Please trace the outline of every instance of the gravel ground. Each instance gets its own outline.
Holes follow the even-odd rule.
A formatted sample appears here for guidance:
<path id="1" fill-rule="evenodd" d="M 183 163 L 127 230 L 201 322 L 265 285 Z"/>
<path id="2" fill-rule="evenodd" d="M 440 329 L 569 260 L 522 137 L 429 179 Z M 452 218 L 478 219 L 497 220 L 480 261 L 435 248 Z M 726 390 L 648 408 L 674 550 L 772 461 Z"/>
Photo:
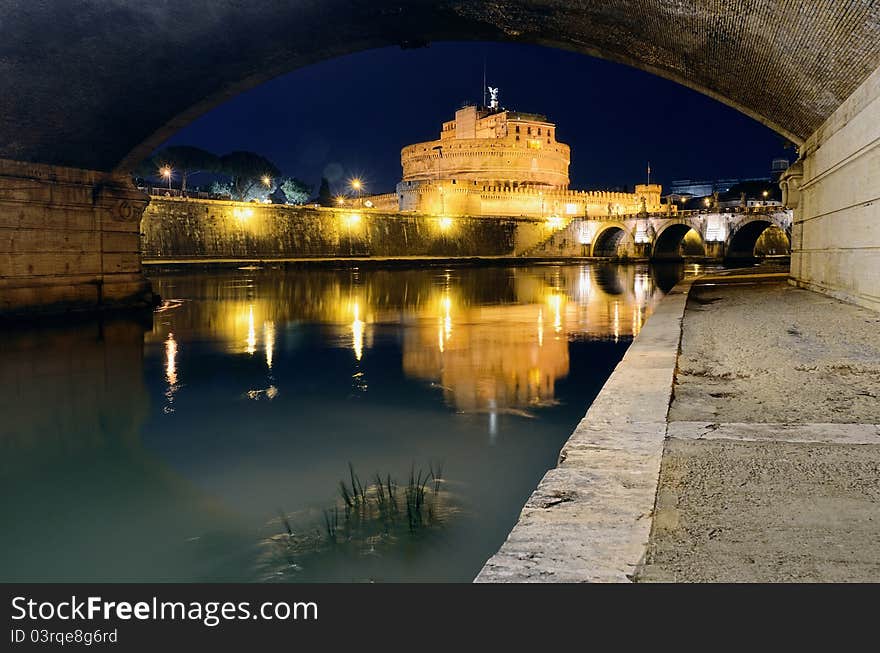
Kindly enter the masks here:
<path id="1" fill-rule="evenodd" d="M 645 565 L 639 574 L 640 582 L 813 582 L 880 581 L 880 447 L 870 445 L 850 446 L 739 442 L 670 440 L 664 453 L 653 528 Z"/>
<path id="2" fill-rule="evenodd" d="M 674 398 L 669 415 L 669 421 L 830 423 L 880 423 L 880 314 L 777 282 L 749 285 L 696 286 L 692 289 L 684 321 L 682 347 Z"/>
<path id="3" fill-rule="evenodd" d="M 759 442 L 740 439 L 667 439 L 664 451 L 652 529 L 645 563 L 637 575 L 638 581 L 749 582 L 809 581 L 814 582 L 880 581 L 880 445 L 833 442 L 851 424 L 880 425 L 880 314 L 777 282 L 739 283 L 693 287 L 683 321 L 682 347 L 668 422 L 705 422 L 708 432 L 738 433 L 737 424 L 760 432 Z M 833 443 L 785 441 L 795 433 L 820 433 Z M 778 424 L 812 424 L 811 428 L 783 427 Z"/>

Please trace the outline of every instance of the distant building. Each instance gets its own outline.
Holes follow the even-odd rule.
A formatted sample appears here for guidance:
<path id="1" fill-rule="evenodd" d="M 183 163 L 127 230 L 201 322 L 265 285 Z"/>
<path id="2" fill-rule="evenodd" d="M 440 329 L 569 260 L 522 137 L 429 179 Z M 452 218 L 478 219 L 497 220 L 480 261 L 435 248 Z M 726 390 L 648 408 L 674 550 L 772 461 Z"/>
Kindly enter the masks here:
<path id="1" fill-rule="evenodd" d="M 734 187 L 746 182 L 767 183 L 771 181 L 769 177 L 756 177 L 758 178 L 726 179 L 722 179 L 709 181 L 675 180 L 670 185 L 670 195 L 681 197 L 703 197 L 712 195 L 714 193 L 727 193 Z"/>
<path id="2" fill-rule="evenodd" d="M 556 125 L 541 114 L 517 112 L 498 107 L 495 90 L 492 107 L 468 105 L 456 111 L 455 119 L 443 123 L 438 139 L 405 146 L 401 152 L 402 178 L 394 194 L 375 196 L 368 199 L 375 208 L 442 215 L 559 217 L 630 215 L 646 211 L 655 212 L 661 210 L 661 185 L 636 185 L 634 193 L 603 191 L 581 191 L 569 189 L 570 147 L 557 139 Z"/>
<path id="3" fill-rule="evenodd" d="M 733 178 L 704 181 L 695 181 L 687 179 L 673 181 L 670 185 L 668 198 L 673 202 L 693 198 L 700 198 L 711 196 L 715 193 L 724 194 L 739 186 L 761 184 L 776 184 L 781 174 L 788 169 L 790 163 L 788 159 L 781 157 L 772 160 L 769 177 Z"/>
<path id="4" fill-rule="evenodd" d="M 784 157 L 780 157 L 772 160 L 771 165 L 771 181 L 777 184 L 781 176 L 790 166 L 790 160 Z"/>

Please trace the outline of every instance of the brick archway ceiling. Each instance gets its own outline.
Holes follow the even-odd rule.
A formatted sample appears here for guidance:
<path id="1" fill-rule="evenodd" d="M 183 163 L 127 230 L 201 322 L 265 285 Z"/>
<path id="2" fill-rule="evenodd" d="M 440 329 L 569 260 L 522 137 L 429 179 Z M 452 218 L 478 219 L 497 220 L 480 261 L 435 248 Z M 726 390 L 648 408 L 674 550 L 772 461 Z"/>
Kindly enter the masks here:
<path id="1" fill-rule="evenodd" d="M 797 143 L 809 136 L 880 63 L 880 0 L 368 0 L 297 0 L 257 3 L 226 0 L 156 3 L 145 0 L 85 0 L 77 3 L 10 0 L 0 21 L 0 157 L 102 170 L 125 169 L 182 126 L 225 99 L 274 76 L 314 62 L 368 48 L 392 45 L 415 48 L 437 40 L 512 40 L 567 49 L 626 63 L 683 83 L 744 111 Z"/>

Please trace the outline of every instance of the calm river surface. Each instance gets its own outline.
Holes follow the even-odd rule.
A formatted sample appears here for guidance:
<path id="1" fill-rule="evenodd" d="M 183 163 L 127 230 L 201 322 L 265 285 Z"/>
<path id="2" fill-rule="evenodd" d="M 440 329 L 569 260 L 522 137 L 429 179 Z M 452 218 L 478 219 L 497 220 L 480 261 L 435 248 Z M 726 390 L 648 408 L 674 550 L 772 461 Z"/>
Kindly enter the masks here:
<path id="1" fill-rule="evenodd" d="M 329 269 L 150 272 L 164 302 L 149 320 L 118 319 L 2 332 L 0 445 L 0 517 L 0 580 L 469 581 L 503 542 L 526 500 L 658 301 L 685 270 L 587 264 L 510 267 L 333 270 Z"/>

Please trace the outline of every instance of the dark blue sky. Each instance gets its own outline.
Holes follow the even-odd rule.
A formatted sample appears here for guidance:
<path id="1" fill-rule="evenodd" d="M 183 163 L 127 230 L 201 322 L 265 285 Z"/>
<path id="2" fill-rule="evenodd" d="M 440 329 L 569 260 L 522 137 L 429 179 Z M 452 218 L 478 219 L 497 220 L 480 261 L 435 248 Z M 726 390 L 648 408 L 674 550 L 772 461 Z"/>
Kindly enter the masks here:
<path id="1" fill-rule="evenodd" d="M 795 157 L 794 149 L 784 149 L 785 139 L 735 110 L 684 87 L 636 69 L 564 51 L 516 44 L 476 43 L 436 43 L 416 51 L 391 48 L 368 51 L 310 66 L 270 81 L 223 104 L 177 133 L 168 143 L 196 145 L 220 154 L 237 149 L 252 150 L 272 160 L 284 173 L 317 185 L 323 173 L 340 186 L 353 175 L 366 179 L 368 192 L 390 192 L 400 177 L 399 151 L 405 144 L 438 138 L 441 121 L 450 119 L 464 100 L 480 101 L 484 58 L 487 64 L 487 83 L 501 88 L 501 103 L 508 108 L 546 114 L 557 126 L 558 138 L 572 147 L 571 181 L 574 188 L 597 188 L 638 183 L 644 179 L 647 160 L 651 162 L 653 177 L 663 183 L 682 178 L 700 179 L 767 176 L 773 156 Z"/>

